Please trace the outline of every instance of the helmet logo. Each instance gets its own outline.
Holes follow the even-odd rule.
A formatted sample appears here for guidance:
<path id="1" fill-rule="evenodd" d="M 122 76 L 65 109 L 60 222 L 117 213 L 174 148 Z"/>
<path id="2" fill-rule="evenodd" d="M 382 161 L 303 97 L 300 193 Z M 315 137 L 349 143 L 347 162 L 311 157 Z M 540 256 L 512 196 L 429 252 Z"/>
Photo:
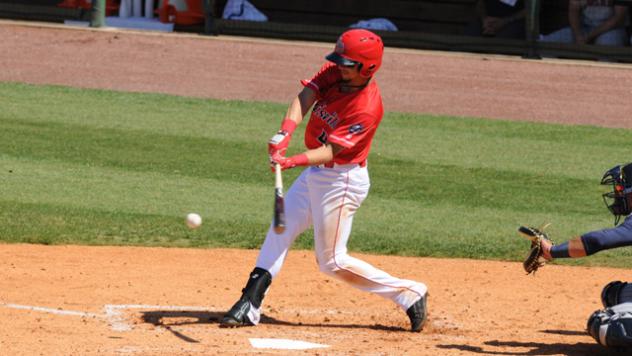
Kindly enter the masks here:
<path id="1" fill-rule="evenodd" d="M 344 52 L 344 43 L 341 38 L 339 38 L 336 43 L 335 50 L 335 52 L 339 54 L 343 54 Z"/>

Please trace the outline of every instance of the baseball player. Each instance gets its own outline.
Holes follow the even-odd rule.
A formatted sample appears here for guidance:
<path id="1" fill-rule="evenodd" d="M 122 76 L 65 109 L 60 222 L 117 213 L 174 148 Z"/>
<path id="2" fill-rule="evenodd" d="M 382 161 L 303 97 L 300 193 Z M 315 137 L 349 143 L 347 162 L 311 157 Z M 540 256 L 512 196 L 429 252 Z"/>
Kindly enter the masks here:
<path id="1" fill-rule="evenodd" d="M 600 184 L 610 186 L 611 190 L 602 195 L 607 209 L 615 216 L 615 227 L 589 232 L 558 245 L 553 245 L 546 235 L 536 230 L 540 237 L 532 245 L 532 250 L 525 262 L 525 269 L 528 273 L 535 271 L 545 263 L 539 261 L 540 257 L 546 261 L 550 261 L 556 258 L 578 258 L 591 255 L 603 250 L 632 245 L 632 162 L 625 165 L 618 165 L 606 171 Z M 632 349 L 632 283 L 618 281 L 614 281 L 607 284 L 603 289 L 601 294 L 602 304 L 607 309 L 594 312 L 587 321 L 587 332 L 602 345 L 614 348 L 625 348 Z M 619 225 L 620 218 L 625 216 L 624 221 Z"/>
<path id="2" fill-rule="evenodd" d="M 268 146 L 271 163 L 280 165 L 283 170 L 299 166 L 306 167 L 289 189 L 285 197 L 286 229 L 282 234 L 275 233 L 271 224 L 253 270 L 240 298 L 222 319 L 221 326 L 229 327 L 259 324 L 262 300 L 271 282 L 279 273 L 289 249 L 297 236 L 312 225 L 314 230 L 315 252 L 320 270 L 359 289 L 373 293 L 393 301 L 405 311 L 410 319 L 412 332 L 421 332 L 426 319 L 426 303 L 427 287 L 423 283 L 397 278 L 347 254 L 347 246 L 354 214 L 368 194 L 370 183 L 367 168 L 367 158 L 372 141 L 383 115 L 382 100 L 378 86 L 373 77 L 381 66 L 384 45 L 378 35 L 364 29 L 353 29 L 341 34 L 333 52 L 326 56 L 328 62 L 309 80 L 302 80 L 303 89 L 290 104 L 280 129 L 270 140 Z M 292 134 L 313 105 L 313 109 L 305 130 L 306 151 L 289 157 L 285 156 Z"/>
<path id="3" fill-rule="evenodd" d="M 615 217 L 615 227 L 611 228 L 589 232 L 558 245 L 553 245 L 549 239 L 542 239 L 542 257 L 549 262 L 555 258 L 575 258 L 591 255 L 603 250 L 632 245 L 632 205 L 632 163 L 621 166 L 616 166 L 606 171 L 601 181 L 601 185 L 609 185 L 613 190 L 603 194 L 604 201 L 608 209 Z M 622 224 L 617 226 L 622 216 L 626 216 Z"/>

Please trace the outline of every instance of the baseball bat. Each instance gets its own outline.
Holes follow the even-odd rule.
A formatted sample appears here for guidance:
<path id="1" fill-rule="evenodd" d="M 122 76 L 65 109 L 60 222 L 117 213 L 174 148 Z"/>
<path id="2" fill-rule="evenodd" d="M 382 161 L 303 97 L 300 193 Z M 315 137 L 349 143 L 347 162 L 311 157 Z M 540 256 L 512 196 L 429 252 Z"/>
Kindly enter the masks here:
<path id="1" fill-rule="evenodd" d="M 275 166 L 275 194 L 274 207 L 273 226 L 274 230 L 277 234 L 281 234 L 285 231 L 286 223 L 285 218 L 284 203 L 283 190 L 281 168 L 278 162 Z"/>

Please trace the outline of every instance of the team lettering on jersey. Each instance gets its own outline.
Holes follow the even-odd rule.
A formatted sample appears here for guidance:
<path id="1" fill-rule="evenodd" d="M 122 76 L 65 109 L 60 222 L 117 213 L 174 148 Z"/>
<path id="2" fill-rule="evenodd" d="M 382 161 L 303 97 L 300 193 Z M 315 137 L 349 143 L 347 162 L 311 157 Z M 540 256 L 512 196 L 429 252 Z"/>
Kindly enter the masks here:
<path id="1" fill-rule="evenodd" d="M 327 110 L 327 105 L 321 102 L 317 102 L 313 110 L 313 114 L 322 120 L 330 127 L 333 129 L 336 127 L 340 120 L 336 112 L 330 113 Z"/>

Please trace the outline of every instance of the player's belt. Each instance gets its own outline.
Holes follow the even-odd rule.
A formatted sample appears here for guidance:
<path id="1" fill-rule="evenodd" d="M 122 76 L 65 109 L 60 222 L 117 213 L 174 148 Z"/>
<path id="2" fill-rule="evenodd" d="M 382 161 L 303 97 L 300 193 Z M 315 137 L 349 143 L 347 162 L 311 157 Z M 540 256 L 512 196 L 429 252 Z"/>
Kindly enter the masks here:
<path id="1" fill-rule="evenodd" d="M 348 167 L 350 168 L 356 166 L 365 167 L 368 161 L 364 160 L 362 162 L 356 163 L 342 164 L 336 163 L 332 161 L 329 162 L 324 164 L 318 165 L 319 168 L 335 168 Z"/>

